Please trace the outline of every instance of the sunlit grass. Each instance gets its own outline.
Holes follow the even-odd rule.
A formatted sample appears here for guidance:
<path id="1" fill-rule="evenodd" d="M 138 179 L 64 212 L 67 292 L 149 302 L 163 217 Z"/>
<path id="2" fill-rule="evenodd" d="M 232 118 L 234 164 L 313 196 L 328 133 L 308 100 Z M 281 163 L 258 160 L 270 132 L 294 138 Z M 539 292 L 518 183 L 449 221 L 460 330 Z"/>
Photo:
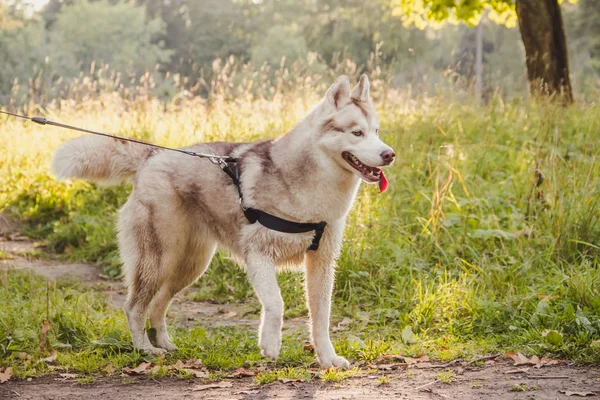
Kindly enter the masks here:
<path id="1" fill-rule="evenodd" d="M 362 188 L 349 218 L 336 281 L 333 318 L 334 324 L 345 316 L 353 320 L 347 329 L 334 333 L 338 350 L 353 361 L 373 361 L 385 353 L 426 354 L 444 360 L 507 349 L 586 362 L 600 362 L 597 344 L 600 339 L 600 145 L 600 107 L 583 104 L 565 109 L 545 104 L 493 102 L 485 107 L 446 103 L 439 99 L 429 99 L 422 108 L 394 102 L 379 107 L 383 138 L 395 148 L 398 158 L 387 174 L 391 189 L 382 195 L 372 186 Z M 4 149 L 0 154 L 0 210 L 23 219 L 27 235 L 44 240 L 50 250 L 70 259 L 100 262 L 107 277 L 118 278 L 120 264 L 114 237 L 115 213 L 130 193 L 130 187 L 101 188 L 82 182 L 58 183 L 48 174 L 51 153 L 61 142 L 78 134 L 1 118 L 0 123 Z M 174 146 L 213 140 L 251 140 L 276 136 L 291 128 L 316 100 L 315 94 L 290 94 L 271 100 L 240 99 L 235 102 L 191 103 L 185 106 L 165 106 L 152 100 L 129 108 L 114 99 L 68 107 L 49 115 L 59 121 Z M 61 353 L 61 361 L 87 373 L 109 362 L 121 366 L 134 364 L 142 357 L 131 351 L 111 355 L 88 344 L 116 330 L 124 343 L 129 339 L 122 313 L 93 302 L 92 310 L 72 308 L 61 328 L 83 339 L 77 348 Z M 254 333 L 236 329 L 210 332 L 198 329 L 176 330 L 174 336 L 184 358 L 201 357 L 213 369 L 254 365 L 261 362 Z M 35 352 L 39 324 L 46 318 L 45 302 L 23 305 L 30 283 L 0 289 L 9 310 L 28 306 L 27 325 L 17 322 L 17 316 L 5 311 L 0 322 L 0 346 L 14 363 L 17 351 Z M 253 295 L 245 274 L 221 254 L 198 284 L 197 300 L 242 301 Z M 279 277 L 289 317 L 305 315 L 300 275 L 288 273 Z M 303 350 L 303 343 L 287 337 L 279 367 L 305 367 L 314 362 L 314 355 Z M 547 329 L 559 331 L 564 340 L 557 346 L 542 337 Z M 405 342 L 401 331 L 410 325 L 417 342 Z M 22 375 L 45 372 L 42 365 L 16 371 Z M 212 352 L 194 350 L 195 343 L 211 342 Z M 89 327 L 82 318 L 106 322 Z"/>

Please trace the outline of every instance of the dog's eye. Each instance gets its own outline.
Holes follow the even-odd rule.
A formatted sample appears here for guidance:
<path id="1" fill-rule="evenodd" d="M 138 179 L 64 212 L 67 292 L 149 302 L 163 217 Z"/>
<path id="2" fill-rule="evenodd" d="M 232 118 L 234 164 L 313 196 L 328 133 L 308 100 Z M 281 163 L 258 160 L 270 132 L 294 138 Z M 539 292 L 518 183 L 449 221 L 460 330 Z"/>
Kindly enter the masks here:
<path id="1" fill-rule="evenodd" d="M 357 131 L 352 131 L 352 134 L 358 137 L 363 136 L 363 132 L 360 130 L 355 130 Z"/>

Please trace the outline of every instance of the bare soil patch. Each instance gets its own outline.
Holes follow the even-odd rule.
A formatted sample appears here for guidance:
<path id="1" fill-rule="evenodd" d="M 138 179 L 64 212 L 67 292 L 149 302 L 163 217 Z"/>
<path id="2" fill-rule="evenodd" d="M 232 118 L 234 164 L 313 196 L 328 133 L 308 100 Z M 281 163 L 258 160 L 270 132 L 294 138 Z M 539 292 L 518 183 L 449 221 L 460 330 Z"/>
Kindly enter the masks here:
<path id="1" fill-rule="evenodd" d="M 231 386 L 198 391 L 193 388 L 204 384 L 200 379 L 178 380 L 173 378 L 156 380 L 143 377 L 100 378 L 93 383 L 82 385 L 77 384 L 75 379 L 67 379 L 57 376 L 50 376 L 30 381 L 10 381 L 0 386 L 0 398 L 13 399 L 96 399 L 118 398 L 124 400 L 145 398 L 162 399 L 231 399 L 243 400 L 276 399 L 314 399 L 318 400 L 349 399 L 488 399 L 575 399 L 586 393 L 588 397 L 600 397 L 600 367 L 580 367 L 565 365 L 551 366 L 538 370 L 533 368 L 517 374 L 511 373 L 515 368 L 510 361 L 503 360 L 480 367 L 458 366 L 446 369 L 433 368 L 425 369 L 411 368 L 392 371 L 365 371 L 364 376 L 334 383 L 318 381 L 281 383 L 277 382 L 262 386 L 255 384 L 251 378 L 230 379 Z M 438 378 L 440 372 L 452 371 L 451 383 L 442 383 Z M 387 383 L 381 384 L 381 377 L 385 375 Z"/>

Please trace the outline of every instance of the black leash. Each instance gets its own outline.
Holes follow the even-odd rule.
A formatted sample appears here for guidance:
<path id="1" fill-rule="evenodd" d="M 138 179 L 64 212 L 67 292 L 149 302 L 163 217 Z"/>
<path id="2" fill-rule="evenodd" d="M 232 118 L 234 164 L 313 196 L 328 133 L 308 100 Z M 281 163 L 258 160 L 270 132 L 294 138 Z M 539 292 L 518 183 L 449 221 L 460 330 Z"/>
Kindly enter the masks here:
<path id="1" fill-rule="evenodd" d="M 207 159 L 212 163 L 218 165 L 232 180 L 238 191 L 241 207 L 247 220 L 252 224 L 257 222 L 269 229 L 285 233 L 302 233 L 315 231 L 312 242 L 308 250 L 317 250 L 326 225 L 325 221 L 317 223 L 301 223 L 285 220 L 260 210 L 252 208 L 246 208 L 243 204 L 243 196 L 241 188 L 239 162 L 238 158 L 196 152 L 162 146 L 137 140 L 85 129 L 48 120 L 42 117 L 31 117 L 12 113 L 0 110 L 0 113 L 29 120 L 40 125 L 49 125 L 58 127 L 130 142 L 144 145 L 165 150 L 177 152 L 188 155 Z"/>

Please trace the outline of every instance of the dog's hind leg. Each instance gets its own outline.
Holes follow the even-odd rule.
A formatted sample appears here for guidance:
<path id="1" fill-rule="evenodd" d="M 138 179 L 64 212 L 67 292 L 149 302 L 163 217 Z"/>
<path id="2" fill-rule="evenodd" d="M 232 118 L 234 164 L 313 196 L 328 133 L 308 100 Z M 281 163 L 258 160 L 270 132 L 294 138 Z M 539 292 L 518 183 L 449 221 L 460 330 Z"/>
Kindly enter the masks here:
<path id="1" fill-rule="evenodd" d="M 155 345 L 160 348 L 170 351 L 176 351 L 177 347 L 171 342 L 167 332 L 165 318 L 167 310 L 173 298 L 179 290 L 173 289 L 168 281 L 159 290 L 153 299 L 150 307 L 150 325 L 156 332 L 156 341 Z"/>
<path id="2" fill-rule="evenodd" d="M 178 261 L 180 252 L 171 245 L 176 235 L 173 231 L 165 230 L 158 215 L 161 210 L 153 203 L 142 203 L 130 198 L 120 212 L 119 225 L 119 244 L 121 256 L 124 263 L 123 269 L 128 289 L 128 297 L 125 305 L 125 309 L 134 347 L 141 350 L 156 354 L 165 353 L 165 349 L 154 347 L 146 336 L 145 325 L 149 305 L 169 275 L 170 270 Z M 169 233 L 160 235 L 163 231 Z"/>
<path id="3" fill-rule="evenodd" d="M 150 306 L 150 326 L 156 330 L 156 346 L 171 351 L 176 351 L 177 347 L 171 342 L 167 332 L 165 318 L 167 310 L 174 296 L 180 291 L 194 282 L 205 272 L 216 249 L 216 242 L 210 240 L 206 240 L 192 251 L 188 251 L 184 260 L 177 266 L 177 270 L 172 272 L 173 279 L 169 279 L 165 281 L 155 296 Z"/>
<path id="4" fill-rule="evenodd" d="M 259 328 L 259 345 L 262 355 L 273 359 L 277 359 L 281 348 L 281 343 L 284 306 L 279 287 L 277 282 L 274 261 L 256 254 L 248 255 L 246 260 L 247 274 L 252 285 L 262 305 L 261 321 Z"/>
<path id="5" fill-rule="evenodd" d="M 161 354 L 167 351 L 163 349 L 154 347 L 149 340 L 145 332 L 145 323 L 148 306 L 151 300 L 151 295 L 140 296 L 136 291 L 130 291 L 130 294 L 126 303 L 125 309 L 134 347 L 134 348 L 154 354 Z"/>

